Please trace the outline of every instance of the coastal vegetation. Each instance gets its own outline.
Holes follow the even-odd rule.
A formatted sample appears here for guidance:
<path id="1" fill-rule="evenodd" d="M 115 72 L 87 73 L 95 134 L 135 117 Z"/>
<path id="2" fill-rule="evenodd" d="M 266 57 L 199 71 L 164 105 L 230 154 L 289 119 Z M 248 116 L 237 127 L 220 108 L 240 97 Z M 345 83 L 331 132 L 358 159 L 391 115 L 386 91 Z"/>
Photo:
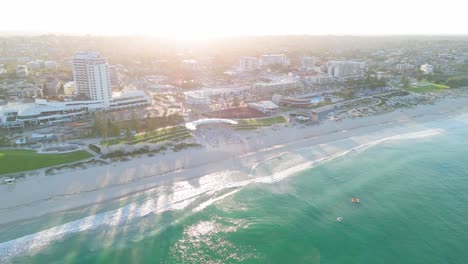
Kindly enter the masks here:
<path id="1" fill-rule="evenodd" d="M 3 166 L 0 166 L 0 174 L 14 173 L 19 172 L 43 168 L 64 164 L 70 163 L 78 161 L 92 157 L 92 155 L 86 151 L 83 150 L 74 152 L 57 154 L 40 154 L 33 150 L 0 150 L 0 163 Z"/>
<path id="2" fill-rule="evenodd" d="M 148 146 L 144 146 L 144 147 L 129 151 L 120 150 L 116 150 L 103 155 L 103 158 L 107 158 L 116 159 L 145 154 L 153 154 L 161 152 L 167 150 L 167 146 L 162 146 L 156 149 L 151 150 Z"/>
<path id="3" fill-rule="evenodd" d="M 452 88 L 467 87 L 468 87 L 468 76 L 454 76 L 447 79 L 446 84 Z"/>
<path id="4" fill-rule="evenodd" d="M 117 150 L 107 153 L 102 156 L 103 158 L 120 159 L 124 159 L 130 157 L 137 156 L 145 154 L 152 156 L 155 154 L 163 152 L 169 149 L 173 150 L 175 152 L 185 149 L 193 147 L 201 147 L 201 145 L 196 143 L 190 143 L 182 142 L 177 144 L 169 143 L 165 144 L 161 146 L 154 148 L 149 147 L 151 146 L 145 146 L 131 150 L 127 150 L 121 149 Z"/>

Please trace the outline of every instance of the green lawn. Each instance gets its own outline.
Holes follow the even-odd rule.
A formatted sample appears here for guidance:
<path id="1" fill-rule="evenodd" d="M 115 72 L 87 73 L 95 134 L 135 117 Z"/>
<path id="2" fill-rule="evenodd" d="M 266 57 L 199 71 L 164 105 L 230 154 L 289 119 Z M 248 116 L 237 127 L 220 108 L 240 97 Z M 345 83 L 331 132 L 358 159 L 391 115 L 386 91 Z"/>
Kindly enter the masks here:
<path id="1" fill-rule="evenodd" d="M 81 160 L 92 157 L 92 155 L 85 150 L 68 153 L 60 154 L 39 154 L 32 150 L 2 150 L 0 153 L 0 174 L 12 173 L 36 169 L 48 167 L 63 164 L 69 163 Z"/>
<path id="2" fill-rule="evenodd" d="M 427 85 L 417 86 L 412 86 L 406 89 L 407 90 L 409 91 L 423 93 L 428 92 L 435 91 L 443 89 L 447 89 L 450 87 L 445 85 L 432 83 L 427 83 Z"/>
<path id="3" fill-rule="evenodd" d="M 286 121 L 286 119 L 282 116 L 273 116 L 275 117 L 259 118 L 255 119 L 251 119 L 239 120 L 238 123 L 241 124 L 250 124 L 254 125 L 257 124 L 266 124 L 285 123 Z"/>
<path id="4" fill-rule="evenodd" d="M 104 140 L 99 143 L 103 146 L 108 146 L 118 144 L 133 144 L 150 141 L 154 141 L 159 139 L 164 138 L 164 140 L 158 140 L 163 141 L 171 140 L 172 138 L 180 136 L 181 134 L 188 135 L 187 129 L 183 126 L 176 126 L 174 127 L 170 127 L 157 130 L 141 134 L 135 136 L 130 139 L 120 138 L 108 140 Z"/>
<path id="5" fill-rule="evenodd" d="M 235 127 L 236 130 L 253 130 L 262 127 L 272 126 L 272 125 L 281 123 L 285 123 L 288 121 L 282 116 L 275 116 L 273 117 L 263 118 L 253 119 L 239 120 L 237 125 Z"/>

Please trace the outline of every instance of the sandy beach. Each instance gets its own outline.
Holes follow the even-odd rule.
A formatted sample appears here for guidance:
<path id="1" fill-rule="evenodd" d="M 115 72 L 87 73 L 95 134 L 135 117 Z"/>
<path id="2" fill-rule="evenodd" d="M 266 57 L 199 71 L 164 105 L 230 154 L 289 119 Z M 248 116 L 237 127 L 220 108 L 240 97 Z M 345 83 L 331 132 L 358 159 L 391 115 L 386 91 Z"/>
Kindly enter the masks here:
<path id="1" fill-rule="evenodd" d="M 226 172 L 209 179 L 223 181 L 228 177 L 229 186 L 269 172 L 256 170 L 259 165 L 285 153 L 296 155 L 299 163 L 299 159 L 304 162 L 323 159 L 367 143 L 387 137 L 400 134 L 429 131 L 433 128 L 427 126 L 427 122 L 443 119 L 465 113 L 468 109 L 468 97 L 442 99 L 432 105 L 423 105 L 408 109 L 399 109 L 389 113 L 361 118 L 338 121 L 325 121 L 318 125 L 307 127 L 278 126 L 257 131 L 239 132 L 246 141 L 241 144 L 226 145 L 219 149 L 195 148 L 180 151 L 141 157 L 121 162 L 47 175 L 43 169 L 18 180 L 14 185 L 0 185 L 0 197 L 2 197 L 0 208 L 0 225 L 7 225 L 12 222 L 33 218 L 60 211 L 86 206 L 164 187 L 178 188 L 177 183 L 184 182 L 189 188 L 200 189 L 200 193 L 216 192 L 219 185 L 201 182 L 201 177 Z M 281 168 L 286 173 L 293 173 L 298 170 L 288 170 L 286 162 Z M 309 153 L 305 148 L 316 147 Z"/>

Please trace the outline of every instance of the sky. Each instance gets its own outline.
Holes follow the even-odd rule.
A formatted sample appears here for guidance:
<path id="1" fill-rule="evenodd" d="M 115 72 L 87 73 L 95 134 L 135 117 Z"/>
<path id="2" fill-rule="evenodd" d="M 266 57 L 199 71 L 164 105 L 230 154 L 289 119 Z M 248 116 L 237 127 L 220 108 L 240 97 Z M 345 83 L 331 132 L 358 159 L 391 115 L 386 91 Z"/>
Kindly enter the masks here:
<path id="1" fill-rule="evenodd" d="M 30 32 L 105 35 L 146 35 L 190 39 L 247 35 L 380 35 L 435 34 L 468 34 L 468 17 L 465 12 L 468 8 L 468 1 L 462 0 L 290 0 L 165 0 L 39 0 L 23 0 L 19 1 L 7 1 L 1 4 L 2 11 L 0 15 L 0 32 Z"/>

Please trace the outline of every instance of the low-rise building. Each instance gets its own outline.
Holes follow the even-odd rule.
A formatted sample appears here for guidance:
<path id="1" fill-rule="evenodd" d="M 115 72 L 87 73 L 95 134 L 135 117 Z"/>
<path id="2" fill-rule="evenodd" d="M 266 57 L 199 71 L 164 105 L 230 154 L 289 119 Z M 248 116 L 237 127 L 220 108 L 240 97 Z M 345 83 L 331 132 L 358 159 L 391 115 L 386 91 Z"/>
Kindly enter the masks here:
<path id="1" fill-rule="evenodd" d="M 28 73 L 28 69 L 27 66 L 23 65 L 18 65 L 16 68 L 16 75 L 17 77 L 21 77 L 22 78 L 27 77 Z"/>
<path id="2" fill-rule="evenodd" d="M 316 75 L 314 76 L 308 76 L 304 77 L 304 81 L 308 84 L 324 85 L 333 83 L 335 80 L 336 79 L 332 76 L 328 75 Z"/>
<path id="3" fill-rule="evenodd" d="M 420 68 L 423 73 L 426 74 L 433 74 L 433 69 L 434 71 L 433 65 L 428 64 L 424 64 L 420 66 L 422 67 Z"/>
<path id="4" fill-rule="evenodd" d="M 37 85 L 21 80 L 22 81 L 18 81 L 11 83 L 0 83 L 0 89 L 4 89 L 7 91 L 8 97 L 13 98 L 17 97 L 22 98 L 29 98 L 42 97 L 43 95 L 43 91 Z"/>
<path id="5" fill-rule="evenodd" d="M 45 69 L 54 70 L 56 69 L 58 65 L 57 64 L 55 61 L 45 61 L 44 63 L 44 67 Z"/>
<path id="6" fill-rule="evenodd" d="M 294 79 L 288 79 L 284 80 L 275 80 L 268 82 L 260 82 L 253 84 L 253 88 L 259 90 L 260 92 L 265 91 L 279 90 L 288 88 L 293 87 L 297 87 L 299 84 L 298 80 Z"/>
<path id="7" fill-rule="evenodd" d="M 182 60 L 182 67 L 191 71 L 199 71 L 200 69 L 200 65 L 198 61 L 194 60 Z"/>
<path id="8" fill-rule="evenodd" d="M 310 100 L 311 99 L 304 99 L 294 98 L 286 96 L 276 94 L 272 96 L 272 101 L 278 105 L 284 107 L 295 107 L 299 108 L 306 107 L 310 107 L 312 104 Z"/>
<path id="9" fill-rule="evenodd" d="M 63 85 L 63 89 L 64 95 L 71 96 L 71 95 L 75 95 L 75 83 L 71 81 L 69 82 L 68 82 Z"/>
<path id="10" fill-rule="evenodd" d="M 26 64 L 26 65 L 28 69 L 28 70 L 32 71 L 30 70 L 37 70 L 41 68 L 41 66 L 39 62 L 35 61 L 31 61 Z"/>
<path id="11" fill-rule="evenodd" d="M 249 103 L 248 106 L 249 107 L 260 111 L 264 113 L 265 114 L 269 115 L 277 113 L 279 111 L 279 107 L 276 104 L 271 101 L 260 101 L 262 102 L 254 103 Z"/>

